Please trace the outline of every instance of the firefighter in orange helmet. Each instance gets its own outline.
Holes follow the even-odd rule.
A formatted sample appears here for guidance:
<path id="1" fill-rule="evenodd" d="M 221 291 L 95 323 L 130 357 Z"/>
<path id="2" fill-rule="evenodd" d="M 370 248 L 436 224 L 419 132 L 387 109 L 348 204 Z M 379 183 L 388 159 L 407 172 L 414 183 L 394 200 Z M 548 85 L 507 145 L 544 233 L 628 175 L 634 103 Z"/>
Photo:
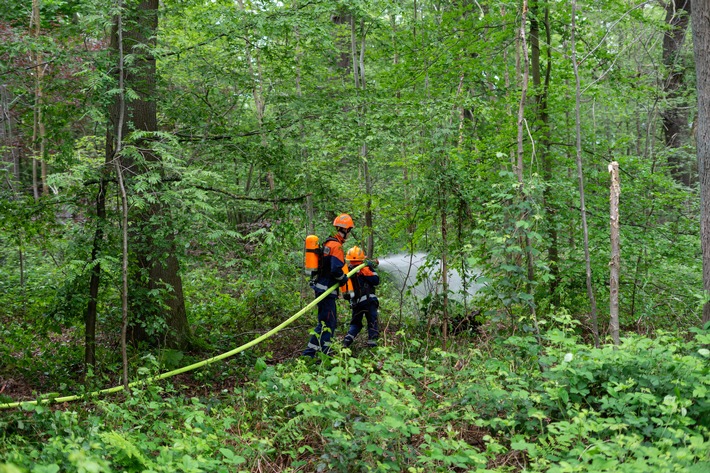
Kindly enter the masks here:
<path id="1" fill-rule="evenodd" d="M 363 327 L 363 316 L 366 320 L 368 332 L 367 347 L 375 347 L 379 338 L 378 317 L 379 302 L 375 294 L 375 288 L 380 282 L 378 274 L 374 271 L 374 264 L 368 264 L 351 278 L 355 295 L 350 301 L 352 316 L 348 332 L 343 340 L 343 347 L 350 346 Z M 347 253 L 346 258 L 350 269 L 362 264 L 366 257 L 364 251 L 357 246 L 353 246 Z"/>
<path id="2" fill-rule="evenodd" d="M 345 285 L 348 280 L 347 274 L 342 270 L 345 266 L 345 257 L 342 245 L 355 225 L 349 214 L 341 214 L 333 220 L 334 235 L 326 239 L 323 245 L 319 265 L 317 278 L 312 283 L 316 298 L 334 284 Z M 318 322 L 303 354 L 305 356 L 314 357 L 316 352 L 321 351 L 326 354 L 330 354 L 331 348 L 331 340 L 337 326 L 336 301 L 339 294 L 335 290 L 318 303 Z"/>

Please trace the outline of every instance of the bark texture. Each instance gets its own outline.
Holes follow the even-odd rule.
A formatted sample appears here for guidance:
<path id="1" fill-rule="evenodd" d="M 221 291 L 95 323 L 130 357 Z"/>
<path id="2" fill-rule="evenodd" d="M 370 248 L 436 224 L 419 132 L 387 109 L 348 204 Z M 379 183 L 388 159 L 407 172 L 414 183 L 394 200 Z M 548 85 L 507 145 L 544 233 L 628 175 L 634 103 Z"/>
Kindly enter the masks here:
<path id="1" fill-rule="evenodd" d="M 89 299 L 85 315 L 85 364 L 93 366 L 96 361 L 95 357 L 96 335 L 97 305 L 100 282 L 101 266 L 98 260 L 103 240 L 104 234 L 103 228 L 106 216 L 105 207 L 105 181 L 101 179 L 96 199 L 96 225 L 92 247 L 91 259 L 94 265 L 91 271 L 89 286 Z"/>
<path id="2" fill-rule="evenodd" d="M 132 316 L 130 336 L 134 342 L 143 341 L 183 349 L 189 342 L 189 331 L 178 261 L 172 229 L 166 227 L 170 209 L 159 202 L 133 216 L 133 225 L 129 243 L 132 259 L 138 267 L 133 276 L 134 286 L 131 292 L 131 308 Z M 125 102 L 125 120 L 119 120 L 121 108 L 117 99 L 110 112 L 111 124 L 109 131 L 112 138 L 106 141 L 111 147 L 119 133 L 119 122 L 122 126 L 120 136 L 127 137 L 134 130 L 151 132 L 158 131 L 156 99 L 156 61 L 150 50 L 155 46 L 158 22 L 158 0 L 141 0 L 135 8 L 127 7 L 124 13 L 123 51 L 126 55 L 131 54 L 135 58 L 130 67 L 125 70 L 126 87 L 135 92 L 135 97 Z M 160 159 L 152 150 L 150 140 L 134 142 L 141 155 L 141 161 L 120 156 L 126 177 L 144 172 L 143 167 L 156 163 Z M 118 39 L 115 31 L 112 37 L 112 47 L 118 51 Z M 160 324 L 154 323 L 160 318 L 164 319 L 164 329 L 156 330 Z M 154 296 L 155 290 L 162 290 L 157 301 Z M 130 177 L 126 182 L 126 187 L 130 189 Z"/>
<path id="3" fill-rule="evenodd" d="M 619 169 L 618 162 L 614 161 L 608 167 L 611 176 L 610 197 L 610 241 L 611 245 L 610 274 L 610 330 L 615 347 L 620 344 L 619 334 L 619 287 L 620 265 L 620 238 L 619 215 L 619 200 L 620 192 Z"/>
<path id="4" fill-rule="evenodd" d="M 592 281 L 592 275 L 589 245 L 589 239 L 586 208 L 585 202 L 584 179 L 582 160 L 581 129 L 581 118 L 580 114 L 581 100 L 581 89 L 576 52 L 575 36 L 576 34 L 576 0 L 573 0 L 572 5 L 571 52 L 571 58 L 573 65 L 576 86 L 575 103 L 575 122 L 576 144 L 576 159 L 580 199 L 580 203 L 583 232 L 584 250 L 586 269 L 586 282 L 588 295 L 590 302 L 590 315 L 595 346 L 599 347 L 599 336 L 596 301 Z"/>
<path id="5" fill-rule="evenodd" d="M 706 293 L 710 295 L 710 2 L 706 1 L 694 2 L 692 13 L 692 26 L 697 82 L 698 112 L 697 125 L 697 154 L 699 171 L 701 204 L 700 226 L 703 261 L 703 285 Z M 703 324 L 710 322 L 710 303 L 706 303 L 703 308 Z"/>
<path id="6" fill-rule="evenodd" d="M 549 20 L 549 6 L 545 0 L 532 0 L 530 4 L 530 33 L 531 55 L 531 72 L 533 80 L 536 118 L 536 128 L 540 128 L 540 138 L 538 151 L 540 160 L 542 164 L 544 180 L 551 185 L 553 178 L 553 161 L 550 151 L 551 135 L 550 130 L 548 104 L 548 97 L 552 62 L 550 46 L 551 42 L 551 36 Z M 548 218 L 547 236 L 549 241 L 548 255 L 551 279 L 549 285 L 549 290 L 553 306 L 560 307 L 560 298 L 557 290 L 560 284 L 557 221 L 557 207 L 552 198 L 551 186 L 547 185 L 543 191 L 544 203 Z M 546 59 L 543 83 L 542 76 L 540 40 L 540 27 L 541 23 L 545 31 Z M 542 16 L 543 22 L 539 21 Z"/>
<path id="7" fill-rule="evenodd" d="M 668 105 L 662 115 L 664 131 L 665 144 L 670 154 L 668 158 L 671 175 L 679 182 L 688 186 L 693 182 L 694 172 L 690 168 L 682 148 L 688 144 L 688 130 L 687 105 L 683 100 L 684 68 L 680 59 L 687 29 L 690 21 L 691 5 L 691 0 L 671 0 L 666 5 L 666 17 L 665 21 L 668 27 L 664 35 L 663 46 L 663 63 L 667 72 L 664 88 Z"/>

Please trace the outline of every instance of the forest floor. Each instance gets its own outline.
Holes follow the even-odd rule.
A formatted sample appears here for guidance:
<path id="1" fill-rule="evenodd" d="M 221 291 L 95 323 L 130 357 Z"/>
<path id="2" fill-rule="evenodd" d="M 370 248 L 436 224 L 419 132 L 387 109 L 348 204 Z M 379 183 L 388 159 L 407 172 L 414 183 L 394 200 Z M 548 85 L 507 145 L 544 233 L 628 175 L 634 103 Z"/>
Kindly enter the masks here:
<path id="1" fill-rule="evenodd" d="M 0 398 L 10 402 L 32 400 L 47 392 L 57 392 L 61 395 L 69 395 L 67 386 L 80 386 L 84 381 L 83 351 L 84 333 L 76 328 L 65 328 L 59 333 L 49 332 L 32 334 L 33 348 L 11 352 L 12 363 L 0 362 Z M 262 357 L 267 364 L 279 364 L 299 357 L 306 345 L 313 325 L 302 323 L 289 326 L 261 343 L 237 355 L 247 356 L 248 360 Z M 226 390 L 230 391 L 251 381 L 246 372 L 249 368 L 242 360 L 238 369 L 228 369 L 228 375 L 212 377 L 207 384 L 199 372 L 202 368 L 172 377 L 172 382 L 187 394 L 207 397 Z M 94 377 L 117 381 L 110 385 L 94 386 L 94 389 L 106 389 L 118 384 L 121 376 L 120 355 L 121 345 L 118 336 L 97 336 L 97 357 L 102 353 L 111 355 L 111 360 L 99 360 Z M 197 345 L 185 353 L 185 357 L 180 366 L 162 367 L 162 372 L 191 364 L 231 350 L 241 345 L 235 340 L 251 340 L 265 333 L 266 329 L 234 334 L 235 342 L 229 346 L 215 347 L 216 351 Z M 381 343 L 391 344 L 397 343 L 399 326 L 388 324 L 381 328 Z M 354 354 L 367 350 L 365 328 L 351 347 Z M 349 319 L 336 332 L 335 340 L 340 341 L 346 332 Z M 129 364 L 140 363 L 134 360 L 137 356 L 129 355 L 132 360 Z M 219 363 L 231 363 L 229 358 Z M 132 381 L 141 378 L 137 375 Z M 63 370 L 56 365 L 63 365 Z"/>

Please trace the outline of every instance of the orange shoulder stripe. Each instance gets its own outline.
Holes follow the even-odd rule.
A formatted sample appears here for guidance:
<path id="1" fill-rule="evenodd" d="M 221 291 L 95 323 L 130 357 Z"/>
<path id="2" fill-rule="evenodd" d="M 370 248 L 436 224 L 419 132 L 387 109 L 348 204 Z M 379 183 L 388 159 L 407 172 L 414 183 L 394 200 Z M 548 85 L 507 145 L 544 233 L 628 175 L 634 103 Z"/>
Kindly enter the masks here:
<path id="1" fill-rule="evenodd" d="M 344 263 L 345 261 L 345 255 L 341 244 L 331 241 L 325 244 L 330 247 L 330 256 L 332 256 Z"/>

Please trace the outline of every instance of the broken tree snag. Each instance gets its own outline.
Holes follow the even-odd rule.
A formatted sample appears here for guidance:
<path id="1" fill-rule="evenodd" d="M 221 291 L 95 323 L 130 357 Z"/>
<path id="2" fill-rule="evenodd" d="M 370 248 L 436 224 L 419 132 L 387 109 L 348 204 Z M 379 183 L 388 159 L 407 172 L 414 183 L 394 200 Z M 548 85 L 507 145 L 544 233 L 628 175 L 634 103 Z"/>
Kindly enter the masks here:
<path id="1" fill-rule="evenodd" d="M 620 257 L 619 203 L 620 190 L 619 173 L 619 167 L 618 162 L 614 161 L 609 164 L 608 169 L 611 176 L 610 195 L 610 240 L 611 244 L 610 275 L 610 329 L 615 347 L 619 345 L 619 289 Z"/>

